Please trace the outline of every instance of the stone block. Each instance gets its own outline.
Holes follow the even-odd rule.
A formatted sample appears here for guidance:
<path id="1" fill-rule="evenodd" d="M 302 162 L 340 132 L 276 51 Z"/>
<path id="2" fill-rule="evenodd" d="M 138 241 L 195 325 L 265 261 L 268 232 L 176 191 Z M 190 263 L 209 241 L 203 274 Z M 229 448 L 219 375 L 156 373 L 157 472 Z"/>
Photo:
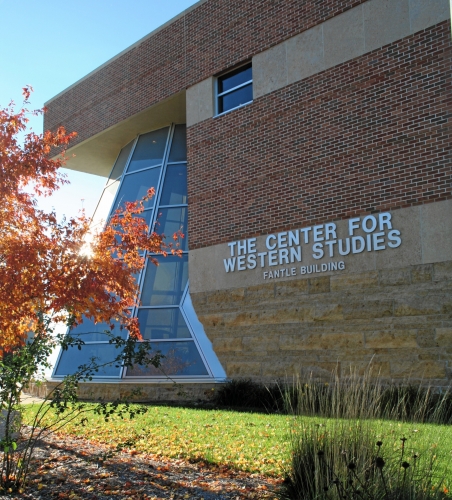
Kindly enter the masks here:
<path id="1" fill-rule="evenodd" d="M 444 356 L 441 356 L 441 354 L 438 348 L 431 348 L 429 349 L 424 349 L 420 351 L 419 350 L 418 359 L 421 360 L 427 360 L 432 361 L 445 360 Z"/>
<path id="2" fill-rule="evenodd" d="M 268 301 L 273 302 L 275 295 L 275 287 L 274 283 L 252 286 L 246 288 L 246 302 L 254 304 L 257 303 L 264 303 Z"/>
<path id="3" fill-rule="evenodd" d="M 324 276 L 322 277 L 314 278 L 310 278 L 308 279 L 309 285 L 309 289 L 308 293 L 311 294 L 327 293 L 330 292 L 330 277 L 328 276 Z"/>
<path id="4" fill-rule="evenodd" d="M 361 301 L 344 302 L 343 309 L 344 319 L 365 319 L 376 318 L 393 315 L 393 300 L 368 300 L 364 299 Z"/>
<path id="5" fill-rule="evenodd" d="M 214 108 L 214 81 L 212 77 L 202 81 L 187 89 L 186 96 L 187 127 L 209 118 L 213 117 L 215 113 Z"/>
<path id="6" fill-rule="evenodd" d="M 379 285 L 379 277 L 377 271 L 370 271 L 370 272 L 342 274 L 338 274 L 330 277 L 330 281 L 331 291 L 345 291 L 349 290 L 354 292 L 359 289 L 362 290 L 372 288 L 377 288 Z"/>
<path id="7" fill-rule="evenodd" d="M 373 378 L 379 378 L 381 377 L 386 378 L 391 376 L 391 367 L 389 361 L 381 361 L 373 357 L 367 360 L 345 360 L 341 361 L 341 376 L 352 376 L 356 375 L 361 376 L 369 376 Z"/>
<path id="8" fill-rule="evenodd" d="M 96 401 L 112 401 L 120 399 L 138 402 L 163 401 L 186 402 L 192 402 L 198 400 L 210 400 L 213 394 L 213 390 L 218 387 L 217 383 L 208 383 L 187 384 L 179 382 L 175 383 L 171 381 L 167 382 L 162 382 L 158 384 L 140 383 L 136 381 L 132 383 L 99 383 L 93 382 L 80 384 L 78 393 L 81 400 Z M 46 394 L 40 394 L 40 398 L 47 396 L 59 383 L 49 382 L 45 382 Z"/>
<path id="9" fill-rule="evenodd" d="M 411 31 L 414 33 L 439 23 L 450 18 L 450 5 L 449 0 L 431 0 L 427 1 L 423 0 L 409 0 L 410 8 L 410 19 Z"/>
<path id="10" fill-rule="evenodd" d="M 276 335 L 282 332 L 286 332 L 287 330 L 294 331 L 297 326 L 296 324 L 284 325 L 286 324 L 269 324 L 265 325 L 259 324 L 254 325 L 246 326 L 246 329 L 240 330 L 234 329 L 236 330 L 231 329 L 234 333 L 238 333 L 242 336 L 258 338 L 262 337 L 265 338 L 271 338 Z M 299 329 L 297 327 L 297 332 Z"/>
<path id="11" fill-rule="evenodd" d="M 161 398 L 161 388 L 157 386 L 145 389 L 143 388 L 137 392 L 135 387 L 129 384 L 121 384 L 117 389 L 109 385 L 104 392 L 99 386 L 96 390 L 102 395 L 98 399 L 106 398 L 104 400 L 114 400 L 116 398 L 129 401 L 142 401 L 148 399 L 159 401 Z"/>
<path id="12" fill-rule="evenodd" d="M 385 330 L 387 331 L 381 331 L 367 332 L 365 335 L 365 346 L 372 349 L 385 348 L 402 348 L 409 347 L 414 348 L 418 347 L 417 340 L 417 330 L 401 330 L 391 331 Z"/>
<path id="13" fill-rule="evenodd" d="M 294 305 L 290 307 L 281 307 L 277 309 L 265 309 L 259 313 L 259 324 L 271 324 L 296 323 L 309 322 L 313 320 L 315 313 L 315 304 L 309 306 L 305 305 Z"/>
<path id="14" fill-rule="evenodd" d="M 205 293 L 207 303 L 214 303 L 216 304 L 228 302 L 232 302 L 240 304 L 244 300 L 245 296 L 245 288 L 237 288 L 235 289 L 219 290 Z"/>
<path id="15" fill-rule="evenodd" d="M 222 325 L 227 326 L 225 327 L 240 326 L 251 325 L 259 323 L 259 313 L 251 311 L 243 311 L 241 312 L 230 312 L 222 314 Z"/>
<path id="16" fill-rule="evenodd" d="M 419 328 L 417 331 L 417 342 L 420 348 L 432 348 L 437 346 L 435 335 L 435 329 L 431 328 Z"/>
<path id="17" fill-rule="evenodd" d="M 213 117 L 215 113 L 214 98 L 214 77 L 210 77 L 202 81 L 197 84 L 198 88 L 199 117 L 200 121 Z"/>
<path id="18" fill-rule="evenodd" d="M 210 328 L 220 326 L 224 326 L 222 315 L 218 314 L 198 314 L 198 318 L 199 320 L 205 328 Z"/>
<path id="19" fill-rule="evenodd" d="M 379 356 L 391 361 L 396 361 L 400 362 L 417 360 L 421 351 L 418 347 L 406 347 L 402 349 L 384 348 L 376 349 L 374 350 Z"/>
<path id="20" fill-rule="evenodd" d="M 409 268 L 402 269 L 393 269 L 381 270 L 379 273 L 379 281 L 380 285 L 385 286 L 392 286 L 409 285 L 411 282 L 411 272 Z"/>
<path id="21" fill-rule="evenodd" d="M 254 98 L 257 98 L 281 88 L 287 85 L 286 47 L 283 42 L 273 47 L 258 54 L 252 58 L 253 74 L 253 92 Z"/>
<path id="22" fill-rule="evenodd" d="M 421 207 L 408 207 L 401 210 L 396 210 L 392 212 L 392 228 L 400 231 L 401 245 L 397 248 L 387 248 L 386 250 L 374 252 L 376 259 L 376 269 L 396 269 L 405 268 L 413 265 L 422 264 L 422 246 L 420 217 Z"/>
<path id="23" fill-rule="evenodd" d="M 410 296 L 394 300 L 394 316 L 406 316 L 429 315 L 447 314 L 452 311 L 452 297 L 445 295 L 435 294 L 420 297 Z"/>
<path id="24" fill-rule="evenodd" d="M 193 305 L 197 304 L 195 305 L 198 307 L 204 307 L 207 303 L 207 299 L 208 293 L 204 292 L 200 292 L 198 293 L 192 293 L 190 294 L 192 301 Z"/>
<path id="25" fill-rule="evenodd" d="M 317 362 L 316 361 L 309 363 L 304 361 L 301 365 L 298 378 L 301 383 L 309 383 L 309 381 L 314 380 L 330 381 L 334 373 L 340 373 L 341 366 L 340 363 Z"/>
<path id="26" fill-rule="evenodd" d="M 331 350 L 355 348 L 361 348 L 364 344 L 363 334 L 359 333 L 332 333 L 324 334 L 320 333 L 316 334 L 307 334 L 303 333 L 299 335 L 281 335 L 279 341 L 279 346 L 281 350 L 309 350 L 313 349 L 326 350 Z"/>
<path id="27" fill-rule="evenodd" d="M 307 279 L 297 279 L 299 280 L 288 281 L 277 283 L 275 287 L 275 298 L 283 300 L 290 299 L 298 296 L 307 294 L 309 289 L 309 284 Z"/>
<path id="28" fill-rule="evenodd" d="M 259 377 L 261 374 L 261 362 L 239 362 L 231 361 L 226 363 L 226 373 L 229 378 L 239 377 L 243 377 L 247 378 L 252 377 Z"/>
<path id="29" fill-rule="evenodd" d="M 389 329 L 390 327 L 380 325 L 376 326 L 376 322 L 374 318 L 370 321 L 363 319 L 359 319 L 352 321 L 340 321 L 344 318 L 339 318 L 338 320 L 326 323 L 317 322 L 307 325 L 304 331 L 308 331 L 314 333 L 320 332 L 321 333 L 335 333 L 339 332 L 346 333 L 364 333 L 367 331 L 374 331 L 377 329 Z M 324 305 L 326 309 L 327 304 Z"/>
<path id="30" fill-rule="evenodd" d="M 207 294 L 205 306 L 198 308 L 194 305 L 195 309 L 198 314 L 213 312 L 220 313 L 246 309 L 245 308 L 245 288 L 240 288 L 236 289 L 229 289 L 205 293 Z"/>
<path id="31" fill-rule="evenodd" d="M 362 5 L 363 9 L 365 44 L 366 52 L 376 49 L 410 35 L 410 27 L 409 4 L 408 0 L 373 0 L 366 2 Z"/>
<path id="32" fill-rule="evenodd" d="M 433 281 L 447 281 L 452 280 L 452 260 L 447 262 L 441 262 L 433 264 Z"/>
<path id="33" fill-rule="evenodd" d="M 436 336 L 435 334 L 436 345 L 439 347 L 451 347 L 452 349 L 452 327 L 448 327 L 450 328 L 436 328 Z"/>
<path id="34" fill-rule="evenodd" d="M 313 318 L 315 322 L 336 322 L 344 320 L 342 305 L 333 302 L 327 301 L 329 302 L 317 302 L 315 306 L 315 314 L 314 318 Z"/>
<path id="35" fill-rule="evenodd" d="M 324 57 L 323 34 L 323 27 L 320 25 L 307 30 L 302 33 L 291 38 L 285 42 L 286 47 L 287 67 L 287 80 L 289 84 L 302 80 L 325 69 Z"/>
<path id="36" fill-rule="evenodd" d="M 330 19 L 323 24 L 324 55 L 325 67 L 329 68 L 364 54 L 365 50 L 364 31 L 362 6 L 358 6 Z"/>
<path id="37" fill-rule="evenodd" d="M 214 351 L 217 353 L 224 352 L 239 351 L 243 350 L 242 338 L 238 337 L 230 337 L 232 338 L 224 337 L 220 337 L 222 338 L 217 338 L 212 341 Z"/>
<path id="38" fill-rule="evenodd" d="M 288 359 L 271 359 L 263 360 L 263 374 L 268 377 L 290 381 L 294 378 L 299 371 L 300 365 L 299 361 L 295 358 L 292 357 Z"/>
<path id="39" fill-rule="evenodd" d="M 217 270 L 221 270 L 222 260 L 220 260 L 217 254 L 218 250 L 218 246 L 210 246 L 190 251 L 189 254 L 189 264 L 188 268 L 190 285 L 190 294 L 205 292 L 210 292 L 223 289 L 239 288 L 240 284 L 234 283 L 224 287 L 224 273 L 219 274 Z"/>
<path id="40" fill-rule="evenodd" d="M 373 322 L 378 323 L 380 329 L 388 329 L 390 328 L 407 330 L 406 329 L 428 328 L 432 326 L 431 322 L 435 320 L 424 316 L 393 316 L 395 317 L 378 318 Z M 438 325 L 432 325 L 435 326 L 441 326 L 440 324 Z"/>
<path id="41" fill-rule="evenodd" d="M 30 382 L 26 388 L 25 393 L 25 397 L 29 396 L 34 397 L 45 399 L 54 389 L 56 387 L 57 383 L 46 381 L 42 381 L 39 380 Z"/>
<path id="42" fill-rule="evenodd" d="M 246 352 L 255 352 L 259 351 L 259 355 L 261 355 L 261 351 L 273 351 L 278 350 L 279 335 L 277 334 L 275 335 L 262 335 L 248 336 L 244 336 L 242 340 L 243 348 Z"/>
<path id="43" fill-rule="evenodd" d="M 452 261 L 452 200 L 447 200 L 442 202 L 425 204 L 421 208 L 422 246 L 423 263 Z"/>
<path id="44" fill-rule="evenodd" d="M 433 266 L 430 264 L 425 264 L 423 265 L 411 266 L 411 279 L 412 283 L 418 283 L 429 282 L 432 280 L 433 270 Z"/>
<path id="45" fill-rule="evenodd" d="M 444 379 L 446 376 L 446 365 L 444 361 L 407 361 L 399 362 L 396 360 L 391 361 L 391 375 L 393 378 L 414 379 Z"/>
<path id="46" fill-rule="evenodd" d="M 416 292 L 421 296 L 439 295 L 443 294 L 447 296 L 452 294 L 452 280 L 445 281 L 441 282 L 431 282 L 429 283 L 417 284 L 413 287 Z"/>
<path id="47" fill-rule="evenodd" d="M 198 88 L 196 85 L 192 87 L 189 87 L 186 91 L 186 114 L 187 126 L 194 125 L 200 121 L 199 116 Z"/>

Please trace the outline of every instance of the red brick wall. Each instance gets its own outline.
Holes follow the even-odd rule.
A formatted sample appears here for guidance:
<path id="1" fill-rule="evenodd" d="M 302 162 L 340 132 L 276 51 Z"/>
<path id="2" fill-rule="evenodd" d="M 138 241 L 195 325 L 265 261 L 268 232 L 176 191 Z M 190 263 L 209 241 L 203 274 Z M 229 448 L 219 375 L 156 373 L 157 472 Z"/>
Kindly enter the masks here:
<path id="1" fill-rule="evenodd" d="M 288 38 L 359 4 L 365 0 L 209 0 L 168 26 L 50 102 L 45 120 L 45 129 L 52 129 L 61 124 L 79 133 L 74 145 L 176 93 L 206 78 L 240 62 Z"/>
<path id="2" fill-rule="evenodd" d="M 451 198 L 452 175 L 451 162 L 451 57 L 450 24 L 445 22 L 258 99 L 251 104 L 228 114 L 199 123 L 188 129 L 189 193 L 190 214 L 189 229 L 191 249 L 321 222 Z"/>

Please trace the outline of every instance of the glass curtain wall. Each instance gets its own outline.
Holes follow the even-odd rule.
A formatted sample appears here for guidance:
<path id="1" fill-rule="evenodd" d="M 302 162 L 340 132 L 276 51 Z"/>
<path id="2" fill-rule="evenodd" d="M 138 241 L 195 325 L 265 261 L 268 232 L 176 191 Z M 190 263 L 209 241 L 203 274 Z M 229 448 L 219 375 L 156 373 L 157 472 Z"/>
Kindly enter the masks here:
<path id="1" fill-rule="evenodd" d="M 105 364 L 96 375 L 100 378 L 180 378 L 224 378 L 224 373 L 198 320 L 191 304 L 188 291 L 187 178 L 186 147 L 186 125 L 174 125 L 139 136 L 122 149 L 115 163 L 94 215 L 92 225 L 98 228 L 113 212 L 127 201 L 134 201 L 142 198 L 150 187 L 155 187 L 156 195 L 145 203 L 144 212 L 140 215 L 157 233 L 164 234 L 167 242 L 172 241 L 172 235 L 180 229 L 185 236 L 180 242 L 182 257 L 170 255 L 166 257 L 154 255 L 160 264 L 156 266 L 148 258 L 143 270 L 138 278 L 141 292 L 140 306 L 131 311 L 131 315 L 138 317 L 143 339 L 151 344 L 152 353 L 160 352 L 164 357 L 159 368 L 142 366 L 127 369 L 109 362 L 117 352 L 105 332 L 110 328 L 105 324 L 96 324 L 86 319 L 69 333 L 85 341 L 81 348 L 72 347 L 60 354 L 52 377 L 58 378 L 74 372 L 80 366 L 87 363 L 94 357 L 99 364 Z M 118 328 L 111 331 L 116 335 L 127 335 L 125 331 Z"/>

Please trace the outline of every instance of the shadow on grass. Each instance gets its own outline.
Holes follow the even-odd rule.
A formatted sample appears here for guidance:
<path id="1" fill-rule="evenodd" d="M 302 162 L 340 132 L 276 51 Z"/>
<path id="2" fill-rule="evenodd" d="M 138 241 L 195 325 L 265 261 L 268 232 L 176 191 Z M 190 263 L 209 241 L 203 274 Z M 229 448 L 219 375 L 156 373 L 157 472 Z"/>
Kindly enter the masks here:
<path id="1" fill-rule="evenodd" d="M 90 443 L 84 439 L 58 435 L 50 436 L 38 443 L 27 487 L 19 496 L 13 495 L 9 498 L 32 499 L 74 498 L 105 499 L 183 498 L 211 500 L 218 499 L 253 498 L 274 498 L 275 481 L 270 479 L 235 471 L 229 468 L 209 466 L 205 462 L 190 463 L 180 460 L 162 460 L 149 455 L 137 454 L 132 451 L 113 450 L 103 445 Z"/>

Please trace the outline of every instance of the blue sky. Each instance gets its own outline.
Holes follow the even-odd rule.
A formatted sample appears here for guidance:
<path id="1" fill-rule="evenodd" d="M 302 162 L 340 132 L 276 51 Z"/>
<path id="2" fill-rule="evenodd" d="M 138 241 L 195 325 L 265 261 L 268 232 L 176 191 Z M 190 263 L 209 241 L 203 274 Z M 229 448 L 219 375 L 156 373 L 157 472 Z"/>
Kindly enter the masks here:
<path id="1" fill-rule="evenodd" d="M 31 99 L 31 108 L 40 108 L 48 100 L 156 28 L 195 3 L 195 0 L 81 0 L 70 2 L 62 2 L 54 0 L 0 0 L 0 18 L 2 22 L 0 34 L 0 107 L 5 107 L 11 99 L 21 105 L 21 88 L 29 84 L 35 89 Z M 103 178 L 67 171 L 72 185 L 63 188 L 49 199 L 40 201 L 40 206 L 47 210 L 54 207 L 58 215 L 74 216 L 83 205 L 89 216 L 93 211 L 105 182 Z M 42 132 L 42 119 L 32 119 L 30 123 L 34 131 Z"/>

